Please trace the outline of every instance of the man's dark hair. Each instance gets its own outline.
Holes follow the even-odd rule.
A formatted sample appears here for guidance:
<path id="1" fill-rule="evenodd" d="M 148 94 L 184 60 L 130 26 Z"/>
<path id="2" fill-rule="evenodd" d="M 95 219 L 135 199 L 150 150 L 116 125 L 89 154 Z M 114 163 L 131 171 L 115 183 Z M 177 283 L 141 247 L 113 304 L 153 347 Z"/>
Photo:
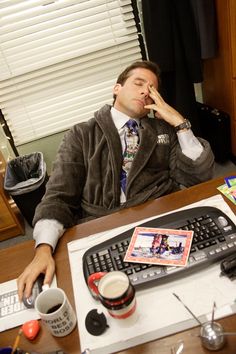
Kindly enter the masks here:
<path id="1" fill-rule="evenodd" d="M 156 63 L 149 61 L 137 61 L 127 67 L 118 77 L 116 83 L 120 84 L 123 86 L 126 81 L 131 75 L 133 70 L 139 68 L 147 69 L 148 70 L 152 72 L 156 75 L 158 83 L 159 86 L 160 84 L 160 71 L 159 67 Z M 114 100 L 113 103 L 114 104 L 116 97 L 116 95 L 113 95 Z"/>

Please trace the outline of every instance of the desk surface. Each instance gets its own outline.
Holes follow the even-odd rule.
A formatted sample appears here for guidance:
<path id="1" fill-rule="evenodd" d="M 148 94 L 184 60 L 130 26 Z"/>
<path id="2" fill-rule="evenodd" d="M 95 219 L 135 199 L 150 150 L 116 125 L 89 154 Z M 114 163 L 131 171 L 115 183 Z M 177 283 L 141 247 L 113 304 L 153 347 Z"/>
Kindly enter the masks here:
<path id="1" fill-rule="evenodd" d="M 84 224 L 78 225 L 68 230 L 59 242 L 55 255 L 58 286 L 65 290 L 73 306 L 74 302 L 71 277 L 69 276 L 70 270 L 67 248 L 67 242 L 99 232 L 140 220 L 148 217 L 161 214 L 170 211 L 211 196 L 217 194 L 216 187 L 224 183 L 224 178 L 218 178 L 208 182 L 203 183 L 185 190 L 177 192 L 139 206 L 124 210 L 105 217 L 90 221 Z M 199 334 L 199 329 L 195 328 L 151 342 L 120 352 L 120 354 L 131 354 L 152 353 L 171 354 L 171 348 L 180 340 L 184 341 L 185 352 L 189 354 L 195 354 L 208 353 L 210 352 L 202 348 L 199 338 L 193 334 Z M 7 249 L 0 250 L 0 265 L 1 269 L 0 278 L 1 283 L 18 277 L 25 267 L 32 259 L 34 252 L 34 241 L 29 241 Z M 80 354 L 79 338 L 77 328 L 68 336 L 63 338 L 52 337 L 42 325 L 40 333 L 34 341 L 30 342 L 22 336 L 20 346 L 25 350 L 43 353 L 49 352 L 59 348 L 63 350 L 68 354 Z M 0 346 L 7 346 L 13 343 L 18 331 L 18 327 L 13 329 L 0 333 Z M 236 337 L 228 337 L 226 346 L 217 353 L 224 354 L 235 354 L 236 342 Z M 220 320 L 226 331 L 235 331 L 236 325 L 236 314 Z M 236 213 L 236 208 L 226 197 L 225 200 L 230 206 L 232 210 Z"/>

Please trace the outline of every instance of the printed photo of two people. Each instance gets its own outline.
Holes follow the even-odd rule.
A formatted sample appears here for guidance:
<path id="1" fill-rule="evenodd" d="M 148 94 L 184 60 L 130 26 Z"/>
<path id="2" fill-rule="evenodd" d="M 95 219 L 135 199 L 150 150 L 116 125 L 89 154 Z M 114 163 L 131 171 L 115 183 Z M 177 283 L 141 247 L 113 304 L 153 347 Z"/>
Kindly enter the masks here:
<path id="1" fill-rule="evenodd" d="M 193 231 L 168 229 L 154 228 L 136 227 L 133 234 L 125 256 L 123 261 L 130 262 L 147 263 L 147 264 L 175 266 L 185 266 L 187 263 L 191 247 L 193 235 Z"/>

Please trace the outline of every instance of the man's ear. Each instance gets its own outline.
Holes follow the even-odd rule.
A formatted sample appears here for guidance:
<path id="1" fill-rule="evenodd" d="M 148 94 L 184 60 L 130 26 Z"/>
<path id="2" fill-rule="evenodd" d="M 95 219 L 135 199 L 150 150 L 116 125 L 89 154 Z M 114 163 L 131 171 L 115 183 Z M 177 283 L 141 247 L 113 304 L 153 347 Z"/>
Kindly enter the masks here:
<path id="1" fill-rule="evenodd" d="M 122 86 L 122 85 L 118 83 L 117 82 L 113 88 L 113 94 L 116 95 L 119 93 L 120 89 Z"/>

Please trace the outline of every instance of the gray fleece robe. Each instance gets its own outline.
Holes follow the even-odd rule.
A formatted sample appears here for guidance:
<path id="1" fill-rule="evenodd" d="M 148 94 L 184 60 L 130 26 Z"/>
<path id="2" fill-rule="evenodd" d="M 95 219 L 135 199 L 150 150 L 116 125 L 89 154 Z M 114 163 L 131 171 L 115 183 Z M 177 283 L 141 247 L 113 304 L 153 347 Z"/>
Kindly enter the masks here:
<path id="1" fill-rule="evenodd" d="M 141 126 L 139 130 L 140 142 L 139 149 L 135 157 L 128 177 L 126 195 L 127 201 L 120 206 L 120 177 L 122 162 L 122 149 L 119 135 L 111 117 L 109 105 L 105 105 L 97 112 L 93 118 L 86 122 L 77 124 L 66 133 L 59 149 L 53 168 L 53 172 L 47 184 L 46 193 L 43 199 L 37 208 L 34 219 L 35 224 L 40 218 L 56 219 L 66 227 L 74 225 L 90 217 L 98 217 L 109 214 L 122 208 L 130 207 L 175 191 L 179 189 L 181 184 L 187 187 L 207 180 L 212 177 L 214 162 L 214 157 L 208 142 L 199 138 L 204 150 L 200 156 L 194 161 L 182 154 L 175 131 L 169 124 L 162 120 L 145 117 L 141 119 Z"/>

